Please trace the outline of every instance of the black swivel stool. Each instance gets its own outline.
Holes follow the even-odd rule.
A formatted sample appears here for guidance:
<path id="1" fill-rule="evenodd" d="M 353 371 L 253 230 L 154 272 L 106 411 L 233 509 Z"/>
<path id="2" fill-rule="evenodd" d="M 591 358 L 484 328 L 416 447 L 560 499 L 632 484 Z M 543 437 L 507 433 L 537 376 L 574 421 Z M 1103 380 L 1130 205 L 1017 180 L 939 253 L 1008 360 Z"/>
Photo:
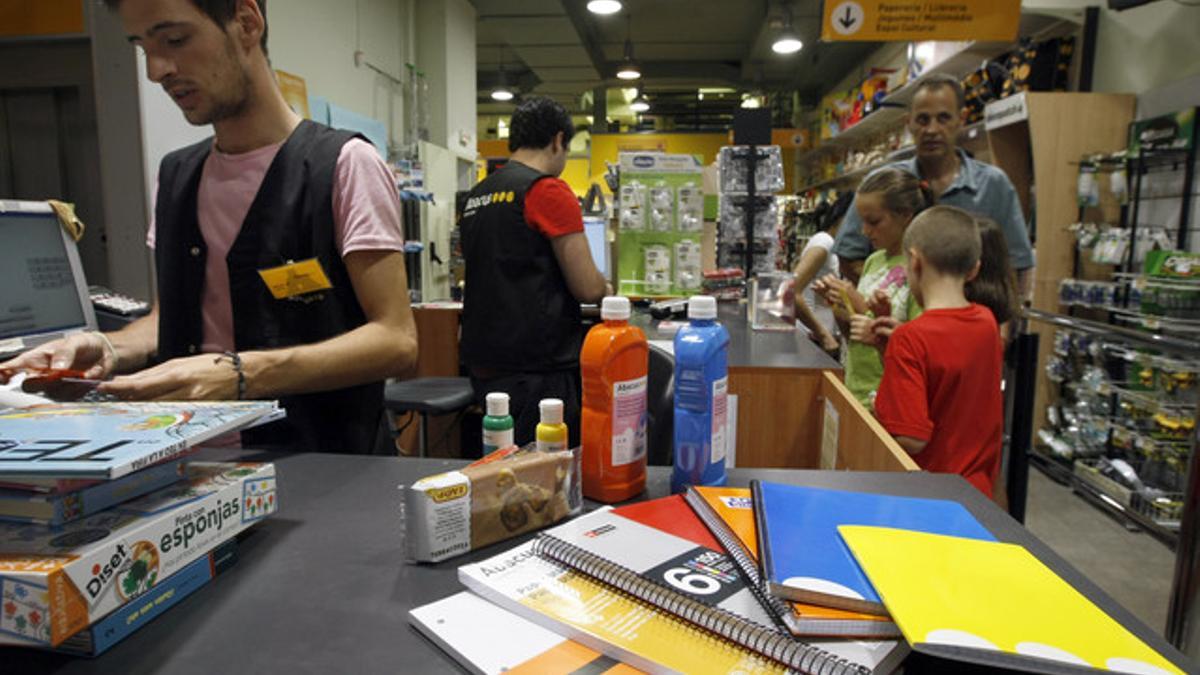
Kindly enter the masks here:
<path id="1" fill-rule="evenodd" d="M 428 415 L 443 415 L 460 411 L 471 405 L 475 397 L 468 377 L 425 377 L 414 379 L 386 383 L 384 394 L 384 404 L 387 409 L 396 413 L 409 412 L 421 413 L 419 444 L 419 456 L 424 457 L 427 451 Z"/>

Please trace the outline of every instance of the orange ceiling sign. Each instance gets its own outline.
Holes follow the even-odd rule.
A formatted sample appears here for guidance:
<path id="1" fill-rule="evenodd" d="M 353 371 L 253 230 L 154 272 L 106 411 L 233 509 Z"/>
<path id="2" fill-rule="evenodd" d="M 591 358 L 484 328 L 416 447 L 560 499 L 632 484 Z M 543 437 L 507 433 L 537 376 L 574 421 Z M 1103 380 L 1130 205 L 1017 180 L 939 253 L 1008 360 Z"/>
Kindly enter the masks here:
<path id="1" fill-rule="evenodd" d="M 83 0 L 0 0 L 0 36 L 6 37 L 23 36 L 41 36 L 86 33 Z M 106 11 L 101 8 L 96 11 Z"/>
<path id="2" fill-rule="evenodd" d="M 1018 36 L 1021 0 L 958 0 L 936 1 L 912 0 L 825 0 L 821 39 L 827 41 L 958 41 L 965 40 L 988 41 L 1014 41 Z"/>

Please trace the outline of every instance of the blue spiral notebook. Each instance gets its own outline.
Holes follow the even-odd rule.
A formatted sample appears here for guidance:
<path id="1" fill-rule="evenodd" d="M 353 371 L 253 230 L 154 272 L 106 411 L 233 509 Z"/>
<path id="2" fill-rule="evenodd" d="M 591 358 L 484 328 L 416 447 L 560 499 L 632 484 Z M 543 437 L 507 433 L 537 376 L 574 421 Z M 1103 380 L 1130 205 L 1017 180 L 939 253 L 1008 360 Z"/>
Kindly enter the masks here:
<path id="1" fill-rule="evenodd" d="M 888 614 L 880 598 L 838 533 L 839 525 L 871 525 L 991 541 L 996 539 L 962 505 L 952 501 L 862 493 L 770 483 L 755 480 L 751 482 L 763 572 L 771 593 L 790 600 L 879 615 Z"/>

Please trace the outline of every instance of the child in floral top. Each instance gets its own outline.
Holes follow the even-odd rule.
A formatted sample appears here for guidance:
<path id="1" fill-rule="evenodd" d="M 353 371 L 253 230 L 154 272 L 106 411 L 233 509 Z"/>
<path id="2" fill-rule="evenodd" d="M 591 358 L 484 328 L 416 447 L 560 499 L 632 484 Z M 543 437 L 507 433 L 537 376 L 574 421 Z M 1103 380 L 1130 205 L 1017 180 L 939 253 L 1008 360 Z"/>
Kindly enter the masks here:
<path id="1" fill-rule="evenodd" d="M 916 177 L 902 170 L 885 168 L 869 175 L 858 189 L 854 204 L 863 222 L 863 230 L 876 250 L 866 259 L 857 289 L 844 280 L 828 275 L 813 285 L 836 308 L 835 315 L 844 334 L 851 335 L 845 361 L 845 383 L 852 393 L 869 410 L 883 372 L 882 357 L 875 347 L 854 338 L 850 325 L 856 321 L 866 326 L 874 317 L 889 316 L 905 321 L 916 317 L 922 311 L 908 288 L 906 268 L 907 259 L 902 246 L 904 233 L 915 215 L 932 205 L 932 196 Z"/>

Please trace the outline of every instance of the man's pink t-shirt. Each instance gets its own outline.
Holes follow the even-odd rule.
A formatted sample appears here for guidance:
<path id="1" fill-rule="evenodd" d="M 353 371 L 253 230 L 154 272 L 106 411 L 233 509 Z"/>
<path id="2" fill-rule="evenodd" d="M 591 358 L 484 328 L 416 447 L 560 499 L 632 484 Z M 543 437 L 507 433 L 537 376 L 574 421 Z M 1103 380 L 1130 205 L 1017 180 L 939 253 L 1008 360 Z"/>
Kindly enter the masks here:
<path id="1" fill-rule="evenodd" d="M 236 155 L 221 153 L 214 145 L 205 162 L 198 192 L 198 213 L 199 227 L 207 247 L 205 281 L 202 293 L 203 352 L 234 351 L 233 318 L 226 256 L 234 243 L 267 171 L 283 142 Z M 391 172 L 371 144 L 355 137 L 343 146 L 336 165 L 332 204 L 336 246 L 343 258 L 349 253 L 362 250 L 403 250 L 399 197 Z M 152 217 L 146 243 L 152 248 L 155 244 L 155 225 Z"/>

